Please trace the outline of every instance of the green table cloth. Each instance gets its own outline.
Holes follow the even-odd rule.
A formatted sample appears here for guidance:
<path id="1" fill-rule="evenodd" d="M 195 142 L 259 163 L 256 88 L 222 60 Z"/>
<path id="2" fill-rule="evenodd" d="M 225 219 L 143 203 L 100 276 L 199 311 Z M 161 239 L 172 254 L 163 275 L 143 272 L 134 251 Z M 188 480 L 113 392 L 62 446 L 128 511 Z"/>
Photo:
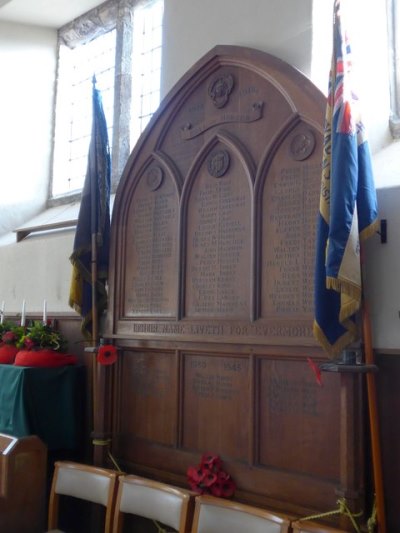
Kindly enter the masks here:
<path id="1" fill-rule="evenodd" d="M 84 385 L 84 366 L 68 366 L 57 368 L 16 367 L 11 365 L 0 365 L 0 432 L 17 437 L 36 435 L 47 445 L 48 450 L 67 450 L 76 449 L 80 444 L 82 420 L 82 408 Z"/>

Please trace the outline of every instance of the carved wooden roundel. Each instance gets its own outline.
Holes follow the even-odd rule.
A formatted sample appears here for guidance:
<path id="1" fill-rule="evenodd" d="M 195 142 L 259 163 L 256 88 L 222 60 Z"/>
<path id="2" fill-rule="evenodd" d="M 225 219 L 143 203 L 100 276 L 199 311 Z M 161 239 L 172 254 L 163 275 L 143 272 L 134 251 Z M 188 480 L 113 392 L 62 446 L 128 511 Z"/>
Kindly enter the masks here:
<path id="1" fill-rule="evenodd" d="M 316 144 L 315 137 L 312 131 L 307 129 L 303 129 L 305 130 L 297 131 L 293 137 L 290 144 L 290 152 L 294 160 L 298 161 L 302 161 L 308 158 L 313 152 Z"/>
<path id="2" fill-rule="evenodd" d="M 157 190 L 161 185 L 163 180 L 163 173 L 162 169 L 158 166 L 153 166 L 148 172 L 146 177 L 146 181 L 149 189 L 153 191 Z"/>
<path id="3" fill-rule="evenodd" d="M 227 150 L 220 150 L 212 155 L 208 161 L 207 167 L 210 175 L 216 178 L 222 177 L 227 171 L 229 167 L 230 162 L 230 158 L 229 154 Z"/>
<path id="4" fill-rule="evenodd" d="M 221 76 L 216 78 L 211 82 L 209 86 L 208 93 L 212 100 L 214 104 L 217 108 L 221 108 L 225 106 L 228 102 L 229 96 L 232 91 L 234 84 L 234 79 L 232 75 L 227 75 L 225 76 Z"/>

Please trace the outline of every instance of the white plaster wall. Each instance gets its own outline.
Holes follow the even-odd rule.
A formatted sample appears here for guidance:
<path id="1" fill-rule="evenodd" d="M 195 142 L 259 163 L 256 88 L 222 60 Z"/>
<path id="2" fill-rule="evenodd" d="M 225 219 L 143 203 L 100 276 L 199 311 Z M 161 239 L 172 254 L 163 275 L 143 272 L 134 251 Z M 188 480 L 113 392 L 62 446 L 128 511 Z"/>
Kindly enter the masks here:
<path id="1" fill-rule="evenodd" d="M 48 312 L 50 318 L 52 313 L 71 311 L 68 306 L 68 299 L 71 276 L 71 268 L 68 258 L 72 250 L 74 234 L 71 230 L 44 235 L 35 235 L 17 244 L 9 244 L 1 247 L 1 265 L 0 300 L 5 302 L 5 315 L 21 312 L 22 300 L 26 300 L 26 313 L 41 313 L 43 309 L 43 300 L 46 299 Z"/>
<path id="2" fill-rule="evenodd" d="M 370 316 L 373 333 L 373 344 L 376 348 L 389 349 L 400 349 L 400 284 L 399 280 L 400 264 L 399 244 L 400 240 L 400 186 L 381 189 L 378 192 L 378 198 L 381 218 L 387 219 L 388 231 L 386 244 L 381 244 L 379 236 L 371 238 L 367 243 L 367 261 L 366 292 L 370 306 Z"/>
<path id="3" fill-rule="evenodd" d="M 373 344 L 376 348 L 389 349 L 400 349 L 400 209 L 400 140 L 376 154 L 374 158 L 375 172 L 379 177 L 381 186 L 377 191 L 379 211 L 379 219 L 387 219 L 387 244 L 382 244 L 378 235 L 370 238 L 366 244 L 366 276 L 365 291 L 369 305 L 373 336 Z"/>
<path id="4" fill-rule="evenodd" d="M 213 47 L 220 44 L 238 45 L 260 49 L 288 62 L 308 76 L 310 72 L 312 39 L 312 0 L 243 0 L 166 0 L 164 14 L 162 95 L 166 94 L 183 74 L 200 58 Z"/>
<path id="5" fill-rule="evenodd" d="M 1 211 L 0 216 L 0 235 L 17 227 L 24 221 L 43 209 L 46 200 L 50 171 L 50 161 L 53 117 L 52 112 L 56 63 L 56 48 L 57 38 L 56 31 L 52 30 L 9 23 L 0 22 L 0 58 L 1 72 L 0 95 L 0 145 L 1 149 L 0 176 L 1 185 L 0 192 Z"/>

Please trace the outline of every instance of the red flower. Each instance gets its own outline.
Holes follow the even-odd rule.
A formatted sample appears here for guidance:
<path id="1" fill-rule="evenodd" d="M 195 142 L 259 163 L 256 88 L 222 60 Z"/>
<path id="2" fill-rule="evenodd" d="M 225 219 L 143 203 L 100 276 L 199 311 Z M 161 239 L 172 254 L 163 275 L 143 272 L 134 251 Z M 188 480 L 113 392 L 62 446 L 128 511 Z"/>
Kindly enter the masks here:
<path id="1" fill-rule="evenodd" d="M 101 347 L 100 345 L 97 355 L 97 362 L 104 365 L 110 365 L 116 362 L 117 358 L 117 349 L 115 346 L 111 345 L 102 345 Z"/>
<path id="2" fill-rule="evenodd" d="M 13 344 L 16 342 L 17 338 L 16 334 L 15 333 L 11 331 L 6 331 L 2 336 L 2 342 L 6 344 Z"/>
<path id="3" fill-rule="evenodd" d="M 221 468 L 222 463 L 219 456 L 208 453 L 202 456 L 200 464 L 196 467 L 190 466 L 187 471 L 187 476 L 188 482 L 192 490 L 200 494 L 212 494 L 219 497 L 229 498 L 233 495 L 236 488 L 235 484 L 231 477 L 225 472 Z"/>
<path id="4" fill-rule="evenodd" d="M 187 476 L 188 482 L 192 490 L 200 494 L 204 492 L 202 483 L 205 475 L 202 469 L 195 467 L 192 466 L 188 468 L 187 472 Z"/>
<path id="5" fill-rule="evenodd" d="M 190 466 L 187 471 L 187 475 L 188 479 L 189 479 L 196 483 L 200 483 L 203 481 L 204 477 L 204 473 L 202 469 L 196 467 Z"/>
<path id="6" fill-rule="evenodd" d="M 35 345 L 35 343 L 32 339 L 28 338 L 27 337 L 24 341 L 24 345 L 27 350 L 31 350 Z"/>
<path id="7" fill-rule="evenodd" d="M 214 455 L 210 453 L 207 453 L 202 456 L 200 465 L 202 466 L 200 467 L 207 469 L 211 471 L 218 471 L 221 467 L 221 460 L 218 455 Z"/>
<path id="8" fill-rule="evenodd" d="M 223 471 L 220 471 L 217 476 L 217 480 L 211 488 L 211 493 L 215 496 L 219 497 L 228 498 L 232 497 L 235 491 L 236 487 L 235 483 L 230 476 Z"/>
<path id="9" fill-rule="evenodd" d="M 208 488 L 212 486 L 217 480 L 217 474 L 207 470 L 205 470 L 205 473 L 203 481 L 203 485 Z"/>
<path id="10" fill-rule="evenodd" d="M 317 381 L 318 385 L 322 386 L 322 378 L 320 369 L 310 357 L 308 357 L 307 360 L 308 364 L 313 372 Z"/>

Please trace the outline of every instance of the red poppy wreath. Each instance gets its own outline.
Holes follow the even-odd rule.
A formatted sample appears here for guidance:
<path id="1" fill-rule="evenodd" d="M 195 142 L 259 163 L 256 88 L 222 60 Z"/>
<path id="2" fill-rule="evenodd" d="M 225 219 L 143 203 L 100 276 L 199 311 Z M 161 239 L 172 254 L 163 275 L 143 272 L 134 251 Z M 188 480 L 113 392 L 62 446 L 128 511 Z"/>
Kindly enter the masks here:
<path id="1" fill-rule="evenodd" d="M 222 469 L 222 462 L 219 456 L 208 453 L 202 455 L 200 464 L 197 466 L 190 466 L 187 471 L 187 476 L 188 482 L 192 490 L 200 494 L 211 494 L 218 497 L 227 498 L 232 497 L 236 489 L 236 485 L 231 476 Z"/>
<path id="2" fill-rule="evenodd" d="M 117 349 L 115 346 L 111 345 L 101 345 L 97 353 L 97 360 L 99 364 L 106 365 L 110 365 L 116 362 L 117 358 Z"/>

